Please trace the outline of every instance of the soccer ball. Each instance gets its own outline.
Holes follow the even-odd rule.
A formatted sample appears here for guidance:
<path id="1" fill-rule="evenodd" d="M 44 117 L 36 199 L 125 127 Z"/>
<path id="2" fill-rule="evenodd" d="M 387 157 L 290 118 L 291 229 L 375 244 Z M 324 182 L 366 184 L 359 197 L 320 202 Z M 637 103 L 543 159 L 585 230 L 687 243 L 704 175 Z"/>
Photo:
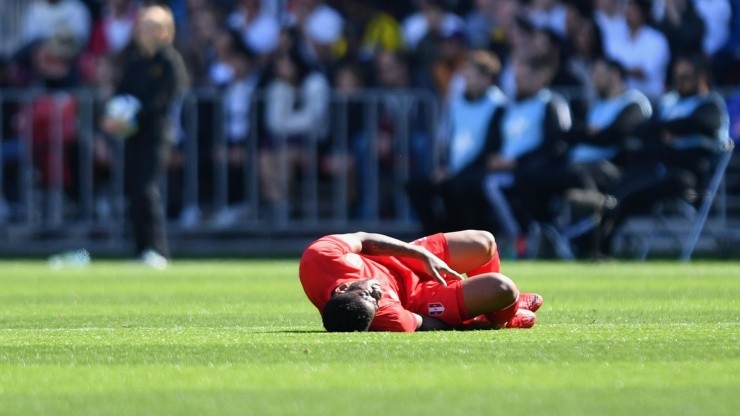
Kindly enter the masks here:
<path id="1" fill-rule="evenodd" d="M 105 109 L 105 116 L 110 119 L 119 120 L 126 122 L 127 127 L 123 133 L 123 137 L 129 137 L 137 131 L 137 121 L 136 116 L 141 107 L 141 102 L 135 97 L 131 95 L 118 95 L 111 98 L 107 103 Z"/>

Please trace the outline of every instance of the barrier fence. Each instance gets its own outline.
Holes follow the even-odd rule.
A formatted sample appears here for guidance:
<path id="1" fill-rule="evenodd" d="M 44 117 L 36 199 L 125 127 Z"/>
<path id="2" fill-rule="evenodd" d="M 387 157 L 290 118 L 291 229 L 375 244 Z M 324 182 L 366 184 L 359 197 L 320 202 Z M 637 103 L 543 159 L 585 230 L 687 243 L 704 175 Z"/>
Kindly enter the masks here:
<path id="1" fill-rule="evenodd" d="M 356 94 L 331 93 L 327 114 L 296 131 L 289 119 L 266 121 L 267 96 L 257 92 L 247 108 L 230 106 L 222 91 L 203 89 L 190 91 L 173 112 L 176 127 L 170 161 L 161 187 L 170 235 L 309 235 L 365 229 L 394 234 L 415 234 L 420 229 L 407 200 L 404 184 L 415 175 L 427 175 L 438 160 L 440 144 L 440 109 L 435 96 L 425 91 L 366 90 Z M 124 192 L 124 140 L 105 136 L 97 126 L 105 99 L 92 89 L 57 92 L 38 90 L 0 90 L 0 156 L 0 242 L 3 249 L 48 236 L 52 238 L 75 236 L 120 244 L 127 239 L 127 204 Z M 722 183 L 713 212 L 727 234 L 728 196 Z"/>
<path id="2" fill-rule="evenodd" d="M 420 91 L 366 91 L 352 95 L 333 93 L 327 116 L 303 131 L 281 130 L 281 126 L 268 126 L 264 116 L 267 97 L 257 93 L 250 104 L 248 135 L 234 138 L 230 123 L 238 121 L 220 91 L 193 90 L 184 97 L 177 110 L 175 139 L 162 193 L 167 209 L 170 230 L 273 232 L 360 226 L 402 230 L 417 227 L 402 187 L 412 175 L 427 174 L 433 165 L 438 110 L 434 95 Z M 0 142 L 4 145 L 0 162 L 0 227 L 31 234 L 64 230 L 71 233 L 104 231 L 114 238 L 121 237 L 127 220 L 123 160 L 124 140 L 105 136 L 97 127 L 104 99 L 89 89 L 54 93 L 36 90 L 4 90 L 0 92 Z"/>

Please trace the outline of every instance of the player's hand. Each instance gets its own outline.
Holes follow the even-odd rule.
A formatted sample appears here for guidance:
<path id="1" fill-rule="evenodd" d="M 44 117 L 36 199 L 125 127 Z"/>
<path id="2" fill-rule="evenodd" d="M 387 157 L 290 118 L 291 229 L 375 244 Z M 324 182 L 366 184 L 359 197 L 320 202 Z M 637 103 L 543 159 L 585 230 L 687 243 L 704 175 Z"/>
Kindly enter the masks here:
<path id="1" fill-rule="evenodd" d="M 447 282 L 446 277 L 452 280 L 463 280 L 464 278 L 462 275 L 454 270 L 442 260 L 433 254 L 428 252 L 424 263 L 427 273 L 433 277 L 443 286 L 447 286 Z"/>

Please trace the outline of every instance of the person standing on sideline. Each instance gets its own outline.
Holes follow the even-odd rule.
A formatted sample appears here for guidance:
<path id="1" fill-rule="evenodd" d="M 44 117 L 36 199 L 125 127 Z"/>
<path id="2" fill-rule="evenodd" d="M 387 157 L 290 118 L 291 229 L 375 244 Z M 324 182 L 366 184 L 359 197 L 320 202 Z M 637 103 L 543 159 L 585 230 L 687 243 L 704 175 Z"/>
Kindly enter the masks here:
<path id="1" fill-rule="evenodd" d="M 134 103 L 131 118 L 120 117 L 108 110 L 103 122 L 103 128 L 108 134 L 126 138 L 124 163 L 125 179 L 125 190 L 130 203 L 129 210 L 137 253 L 145 264 L 158 268 L 167 267 L 168 247 L 166 236 L 164 211 L 159 190 L 174 132 L 173 122 L 170 118 L 174 107 L 187 85 L 187 73 L 181 57 L 172 45 L 175 34 L 174 18 L 170 10 L 161 6 L 151 6 L 142 9 L 137 23 L 134 42 L 124 54 L 121 77 L 113 100 L 125 97 L 128 103 Z"/>

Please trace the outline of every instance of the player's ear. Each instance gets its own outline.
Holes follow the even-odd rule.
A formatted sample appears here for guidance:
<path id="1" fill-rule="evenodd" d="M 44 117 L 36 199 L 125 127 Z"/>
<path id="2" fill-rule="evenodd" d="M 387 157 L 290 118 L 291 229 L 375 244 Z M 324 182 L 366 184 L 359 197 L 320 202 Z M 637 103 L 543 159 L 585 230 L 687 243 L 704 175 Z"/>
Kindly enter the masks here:
<path id="1" fill-rule="evenodd" d="M 340 294 L 345 293 L 348 289 L 350 285 L 349 283 L 343 283 L 335 288 L 334 290 L 334 294 Z"/>

